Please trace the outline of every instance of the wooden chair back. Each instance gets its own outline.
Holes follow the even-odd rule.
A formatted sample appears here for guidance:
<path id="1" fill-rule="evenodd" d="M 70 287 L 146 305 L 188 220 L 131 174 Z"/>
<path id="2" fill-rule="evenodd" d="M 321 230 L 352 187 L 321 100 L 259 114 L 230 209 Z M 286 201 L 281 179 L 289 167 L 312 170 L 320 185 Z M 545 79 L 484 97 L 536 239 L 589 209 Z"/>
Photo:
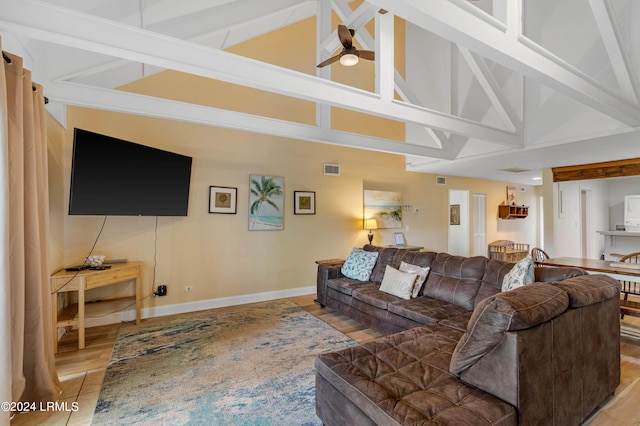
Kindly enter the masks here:
<path id="1" fill-rule="evenodd" d="M 549 258 L 551 257 L 543 250 L 540 248 L 536 247 L 531 250 L 531 254 L 534 261 L 534 263 L 540 263 Z"/>
<path id="2" fill-rule="evenodd" d="M 621 302 L 621 319 L 626 314 L 638 317 L 640 317 L 640 302 L 633 301 L 629 300 L 629 295 L 640 296 L 640 283 L 629 281 L 621 281 L 620 282 L 622 286 L 621 292 L 624 296 Z M 621 257 L 619 261 L 629 263 L 640 263 L 640 252 L 634 252 Z"/>

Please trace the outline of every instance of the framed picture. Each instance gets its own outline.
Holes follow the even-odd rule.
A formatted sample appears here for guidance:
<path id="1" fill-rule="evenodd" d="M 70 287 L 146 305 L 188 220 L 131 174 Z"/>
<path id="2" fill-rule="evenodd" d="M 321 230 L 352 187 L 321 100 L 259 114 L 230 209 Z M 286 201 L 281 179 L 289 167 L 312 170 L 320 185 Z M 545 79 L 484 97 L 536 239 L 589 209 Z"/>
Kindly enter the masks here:
<path id="1" fill-rule="evenodd" d="M 315 202 L 315 192 L 309 191 L 294 191 L 294 214 L 299 215 L 313 215 L 316 213 Z"/>
<path id="2" fill-rule="evenodd" d="M 453 204 L 455 205 L 450 205 L 450 225 L 460 225 L 460 205 L 458 204 Z"/>
<path id="3" fill-rule="evenodd" d="M 515 205 L 516 201 L 516 187 L 511 185 L 506 187 L 507 191 L 507 204 L 510 205 Z"/>
<path id="4" fill-rule="evenodd" d="M 404 241 L 404 237 L 402 232 L 394 232 L 394 235 L 395 245 L 399 247 L 404 247 L 405 243 Z"/>
<path id="5" fill-rule="evenodd" d="M 402 193 L 397 192 L 370 190 L 364 190 L 364 207 L 363 218 L 376 218 L 378 228 L 385 229 L 402 228 Z"/>
<path id="6" fill-rule="evenodd" d="M 209 203 L 209 213 L 236 214 L 237 206 L 237 188 L 229 187 L 210 186 Z"/>
<path id="7" fill-rule="evenodd" d="M 282 177 L 259 175 L 250 175 L 249 188 L 249 230 L 284 230 L 284 178 Z"/>

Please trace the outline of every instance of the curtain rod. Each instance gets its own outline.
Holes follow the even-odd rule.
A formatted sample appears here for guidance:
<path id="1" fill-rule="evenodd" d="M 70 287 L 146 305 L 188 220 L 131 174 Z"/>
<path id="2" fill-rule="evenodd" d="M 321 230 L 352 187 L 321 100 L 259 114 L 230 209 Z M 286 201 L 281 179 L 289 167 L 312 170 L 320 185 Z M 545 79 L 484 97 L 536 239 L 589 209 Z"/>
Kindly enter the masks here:
<path id="1" fill-rule="evenodd" d="M 9 64 L 13 63 L 12 62 L 11 58 L 7 55 L 6 55 L 4 51 L 2 51 L 2 56 L 5 62 L 6 62 Z M 44 98 L 44 103 L 47 104 L 50 102 L 46 96 Z M 35 92 L 37 90 L 35 86 L 32 86 L 32 90 Z"/>

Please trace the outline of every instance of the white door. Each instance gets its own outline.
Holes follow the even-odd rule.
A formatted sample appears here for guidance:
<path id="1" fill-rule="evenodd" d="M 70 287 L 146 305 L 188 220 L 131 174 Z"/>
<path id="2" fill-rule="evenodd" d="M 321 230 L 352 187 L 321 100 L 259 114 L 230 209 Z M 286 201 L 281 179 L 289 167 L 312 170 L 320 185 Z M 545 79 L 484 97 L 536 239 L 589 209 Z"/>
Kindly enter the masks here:
<path id="1" fill-rule="evenodd" d="M 487 223 L 486 218 L 486 194 L 473 193 L 473 256 L 485 256 L 487 251 L 486 232 L 486 227 Z"/>
<path id="2" fill-rule="evenodd" d="M 448 252 L 454 255 L 469 256 L 470 235 L 469 210 L 469 191 L 457 190 L 449 190 L 449 221 Z M 452 215 L 452 206 L 455 213 Z M 454 221 L 452 216 L 456 217 Z"/>
<path id="3" fill-rule="evenodd" d="M 592 189 L 581 189 L 580 194 L 580 202 L 581 210 L 580 214 L 581 224 L 581 255 L 583 258 L 598 259 L 599 257 L 596 251 L 596 242 L 595 244 L 596 231 L 594 223 L 593 210 L 594 212 L 593 200 L 594 194 Z"/>

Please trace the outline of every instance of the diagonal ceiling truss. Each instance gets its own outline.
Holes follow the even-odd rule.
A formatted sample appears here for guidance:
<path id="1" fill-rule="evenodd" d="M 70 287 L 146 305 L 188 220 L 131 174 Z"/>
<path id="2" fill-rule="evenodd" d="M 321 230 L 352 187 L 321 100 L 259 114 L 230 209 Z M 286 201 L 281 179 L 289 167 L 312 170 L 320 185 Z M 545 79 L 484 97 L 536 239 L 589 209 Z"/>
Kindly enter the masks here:
<path id="1" fill-rule="evenodd" d="M 442 37 L 536 81 L 540 82 L 568 96 L 629 126 L 637 126 L 640 122 L 640 109 L 637 104 L 610 92 L 573 66 L 552 54 L 519 33 L 511 34 L 503 23 L 490 16 L 485 14 L 464 0 L 368 0 L 372 4 L 385 9 L 422 28 L 426 28 Z"/>

